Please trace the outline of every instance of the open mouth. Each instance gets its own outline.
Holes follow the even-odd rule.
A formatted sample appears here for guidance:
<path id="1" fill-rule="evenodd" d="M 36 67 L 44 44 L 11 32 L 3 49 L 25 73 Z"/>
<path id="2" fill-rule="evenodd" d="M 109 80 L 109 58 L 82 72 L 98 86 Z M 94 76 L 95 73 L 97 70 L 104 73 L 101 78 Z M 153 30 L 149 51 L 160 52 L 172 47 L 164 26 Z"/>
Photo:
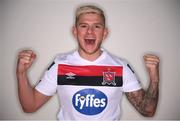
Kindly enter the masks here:
<path id="1" fill-rule="evenodd" d="M 94 44 L 95 43 L 95 39 L 85 39 L 85 43 L 88 44 Z"/>

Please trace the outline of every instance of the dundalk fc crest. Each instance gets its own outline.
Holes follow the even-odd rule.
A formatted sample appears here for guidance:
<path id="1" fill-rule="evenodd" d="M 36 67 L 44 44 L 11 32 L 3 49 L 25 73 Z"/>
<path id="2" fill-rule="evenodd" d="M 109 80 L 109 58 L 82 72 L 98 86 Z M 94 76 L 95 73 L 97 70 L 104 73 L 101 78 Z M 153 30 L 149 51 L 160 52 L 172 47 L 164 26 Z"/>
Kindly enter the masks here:
<path id="1" fill-rule="evenodd" d="M 102 85 L 107 85 L 105 84 L 111 85 L 111 84 L 115 86 L 116 85 L 115 80 L 115 73 L 117 72 L 106 71 L 108 72 L 103 72 L 103 80 Z"/>

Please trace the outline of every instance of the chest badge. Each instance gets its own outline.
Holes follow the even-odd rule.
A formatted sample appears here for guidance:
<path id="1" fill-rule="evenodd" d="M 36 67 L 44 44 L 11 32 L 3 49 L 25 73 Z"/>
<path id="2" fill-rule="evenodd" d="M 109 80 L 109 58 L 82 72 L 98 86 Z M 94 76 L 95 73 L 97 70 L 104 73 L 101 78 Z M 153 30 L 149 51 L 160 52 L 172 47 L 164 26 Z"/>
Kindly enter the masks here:
<path id="1" fill-rule="evenodd" d="M 110 85 L 114 85 L 115 86 L 116 85 L 115 80 L 115 76 L 116 72 L 112 72 L 108 70 L 107 72 L 103 72 L 103 80 L 102 85 L 106 85 L 106 84 Z"/>

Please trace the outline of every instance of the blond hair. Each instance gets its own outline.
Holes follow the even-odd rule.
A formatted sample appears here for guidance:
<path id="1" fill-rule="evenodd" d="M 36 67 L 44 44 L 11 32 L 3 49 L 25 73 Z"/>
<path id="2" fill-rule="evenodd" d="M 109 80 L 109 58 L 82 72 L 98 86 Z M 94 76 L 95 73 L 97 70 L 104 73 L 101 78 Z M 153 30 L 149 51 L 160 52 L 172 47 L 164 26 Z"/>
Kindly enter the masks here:
<path id="1" fill-rule="evenodd" d="M 78 8 L 77 9 L 75 15 L 76 15 L 75 24 L 77 25 L 79 18 L 79 16 L 83 14 L 87 14 L 91 13 L 100 15 L 102 18 L 104 26 L 105 24 L 105 16 L 103 10 L 96 6 L 92 5 L 85 5 L 83 6 L 82 6 Z"/>

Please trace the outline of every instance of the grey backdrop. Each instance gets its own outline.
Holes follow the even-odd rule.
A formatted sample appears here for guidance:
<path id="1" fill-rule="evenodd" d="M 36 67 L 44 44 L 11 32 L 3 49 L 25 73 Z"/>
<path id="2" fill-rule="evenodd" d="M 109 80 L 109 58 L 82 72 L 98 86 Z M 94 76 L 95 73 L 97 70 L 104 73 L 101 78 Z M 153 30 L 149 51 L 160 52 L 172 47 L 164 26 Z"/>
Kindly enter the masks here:
<path id="1" fill-rule="evenodd" d="M 152 118 L 144 118 L 135 111 L 124 96 L 122 102 L 122 119 L 180 119 L 180 96 L 179 92 L 180 76 L 180 39 L 180 0 L 1 0 L 0 3 L 0 81 L 0 119 L 56 119 L 56 115 L 59 109 L 59 106 L 57 96 L 53 97 L 45 106 L 35 113 L 31 114 L 27 114 L 22 112 L 18 99 L 17 92 L 17 84 L 15 74 L 15 70 L 17 59 L 17 53 L 23 49 L 32 49 L 37 53 L 37 57 L 36 61 L 29 72 L 29 77 L 32 79 L 31 84 L 35 85 L 42 75 L 44 71 L 52 61 L 56 54 L 70 51 L 76 48 L 76 42 L 72 36 L 71 29 L 74 19 L 74 11 L 77 6 L 83 3 L 93 3 L 102 7 L 105 11 L 107 16 L 108 26 L 110 30 L 109 36 L 102 46 L 117 56 L 124 58 L 130 62 L 142 83 L 143 87 L 146 89 L 149 82 L 142 58 L 145 53 L 153 53 L 161 57 L 160 72 L 160 98 L 156 115 Z"/>

